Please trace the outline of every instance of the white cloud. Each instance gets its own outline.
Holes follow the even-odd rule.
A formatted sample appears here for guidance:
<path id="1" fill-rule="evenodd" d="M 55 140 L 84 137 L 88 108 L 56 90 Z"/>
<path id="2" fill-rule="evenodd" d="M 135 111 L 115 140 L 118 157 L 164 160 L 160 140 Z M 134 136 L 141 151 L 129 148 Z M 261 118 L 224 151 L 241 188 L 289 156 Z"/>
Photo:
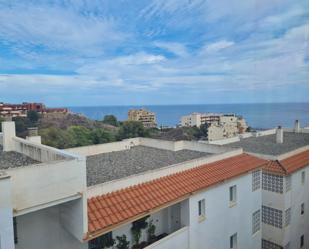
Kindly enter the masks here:
<path id="1" fill-rule="evenodd" d="M 155 46 L 166 50 L 176 55 L 181 57 L 185 57 L 188 56 L 188 52 L 185 45 L 181 44 L 182 43 L 170 42 L 161 42 L 159 41 L 154 43 Z"/>
<path id="2" fill-rule="evenodd" d="M 210 53 L 215 53 L 221 50 L 225 49 L 234 45 L 234 42 L 232 41 L 223 40 L 209 44 L 203 45 L 205 46 L 201 49 L 200 54 L 205 54 L 203 55 Z"/>
<path id="3" fill-rule="evenodd" d="M 105 44 L 110 44 L 121 41 L 126 37 L 125 33 L 119 31 L 115 22 L 113 19 L 92 16 L 82 15 L 73 11 L 59 7 L 53 6 L 41 6 L 18 4 L 11 7 L 0 6 L 0 36 L 2 40 L 6 40 L 17 43 L 21 46 L 45 46 L 50 49 L 61 49 L 79 51 L 81 52 L 85 50 L 89 53 L 96 48 L 96 53 L 100 53 L 100 47 Z"/>

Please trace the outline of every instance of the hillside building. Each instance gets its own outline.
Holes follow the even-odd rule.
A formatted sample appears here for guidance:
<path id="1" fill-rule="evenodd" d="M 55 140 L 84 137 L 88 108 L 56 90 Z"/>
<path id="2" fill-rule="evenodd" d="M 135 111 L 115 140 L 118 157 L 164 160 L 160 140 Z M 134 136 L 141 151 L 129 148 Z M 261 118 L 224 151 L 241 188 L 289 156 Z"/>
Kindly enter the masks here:
<path id="1" fill-rule="evenodd" d="M 69 109 L 65 108 L 47 108 L 44 104 L 40 103 L 29 103 L 25 102 L 21 104 L 12 104 L 0 103 L 0 117 L 8 118 L 17 117 L 26 117 L 28 111 L 35 111 L 41 114 L 48 113 L 67 113 Z"/>
<path id="2" fill-rule="evenodd" d="M 309 205 L 309 131 L 305 129 L 276 129 L 257 134 L 249 134 L 224 145 L 209 144 L 186 141 L 173 142 L 146 138 L 138 138 L 128 139 L 118 142 L 60 150 L 43 145 L 29 136 L 27 140 L 15 137 L 14 122 L 3 122 L 0 137 L 0 248 L 11 249 L 100 249 L 116 240 L 116 244 L 121 240 L 126 240 L 131 248 L 162 249 L 174 248 L 191 249 L 214 248 L 218 249 L 243 248 L 258 249 L 309 248 L 309 217 L 307 213 Z"/>
<path id="3" fill-rule="evenodd" d="M 128 111 L 128 120 L 131 121 L 138 121 L 142 123 L 146 128 L 155 128 L 157 127 L 156 116 L 154 112 L 149 111 L 145 109 L 133 109 Z"/>

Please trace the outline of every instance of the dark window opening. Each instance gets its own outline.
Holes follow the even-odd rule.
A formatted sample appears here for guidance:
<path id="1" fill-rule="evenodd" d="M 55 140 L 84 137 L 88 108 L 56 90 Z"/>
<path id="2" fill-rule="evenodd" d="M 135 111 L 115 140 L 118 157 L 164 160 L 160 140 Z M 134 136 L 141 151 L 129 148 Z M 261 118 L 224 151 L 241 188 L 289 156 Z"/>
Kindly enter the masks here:
<path id="1" fill-rule="evenodd" d="M 17 218 L 15 217 L 13 217 L 13 223 L 14 237 L 14 243 L 17 244 L 18 242 L 17 227 Z"/>

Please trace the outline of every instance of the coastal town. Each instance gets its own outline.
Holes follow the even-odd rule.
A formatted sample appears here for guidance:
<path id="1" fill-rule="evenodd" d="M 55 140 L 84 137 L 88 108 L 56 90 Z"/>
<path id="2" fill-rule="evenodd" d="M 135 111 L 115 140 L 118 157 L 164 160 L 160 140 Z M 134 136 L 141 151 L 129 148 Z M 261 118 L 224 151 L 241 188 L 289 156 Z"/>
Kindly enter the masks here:
<path id="1" fill-rule="evenodd" d="M 115 0 L 0 0 L 0 249 L 309 249 L 309 0 L 245 0 L 183 0 Z"/>
<path id="2" fill-rule="evenodd" d="M 3 121 L 0 136 L 0 199 L 1 203 L 0 216 L 0 231 L 2 248 L 39 248 L 42 243 L 53 246 L 45 248 L 67 248 L 78 249 L 127 248 L 165 249 L 174 247 L 187 249 L 192 248 L 204 248 L 205 242 L 211 248 L 231 246 L 229 248 L 296 248 L 304 243 L 305 238 L 308 234 L 309 218 L 305 207 L 309 206 L 308 190 L 309 160 L 309 128 L 303 128 L 298 119 L 292 128 L 279 127 L 264 131 L 240 133 L 231 138 L 225 138 L 207 143 L 196 141 L 172 141 L 143 137 L 134 137 L 115 142 L 69 148 L 62 150 L 42 144 L 40 135 L 31 128 L 25 139 L 16 136 L 15 121 Z M 220 116 L 212 115 L 209 121 L 219 123 L 221 117 L 235 118 L 235 116 Z M 142 116 L 149 126 L 149 119 L 144 117 L 144 110 Z M 225 218 L 221 219 L 223 213 Z"/>
<path id="3" fill-rule="evenodd" d="M 248 126 L 244 118 L 235 114 L 207 113 L 192 113 L 192 114 L 180 117 L 180 120 L 176 127 L 193 127 L 206 130 L 203 139 L 210 141 L 221 140 L 221 139 L 234 137 L 247 131 Z M 10 120 L 16 118 L 26 118 L 28 112 L 35 112 L 46 117 L 46 118 L 55 116 L 60 118 L 69 113 L 74 114 L 67 108 L 48 108 L 42 103 L 25 103 L 19 104 L 8 104 L 0 103 L 0 117 L 4 120 Z M 173 127 L 166 127 L 163 125 L 158 126 L 156 115 L 157 114 L 144 108 L 140 109 L 129 109 L 128 114 L 127 121 L 132 121 L 139 122 L 147 129 L 156 129 L 161 128 L 161 130 L 168 129 L 173 129 Z M 80 115 L 82 114 L 75 114 Z"/>
<path id="4" fill-rule="evenodd" d="M 156 114 L 146 109 L 131 109 L 128 113 L 128 120 L 121 123 L 112 115 L 105 115 L 102 126 L 96 126 L 96 133 L 118 125 L 124 134 L 116 140 L 90 140 L 86 144 L 71 143 L 63 150 L 46 144 L 57 139 L 54 135 L 47 140 L 43 131 L 34 126 L 55 115 L 59 123 L 59 117 L 83 118 L 72 122 L 75 126 L 69 127 L 72 136 L 82 140 L 84 127 L 76 126 L 76 121 L 85 126 L 85 117 L 72 113 L 66 108 L 46 108 L 44 104 L 24 103 L 20 105 L 2 104 L 0 115 L 2 122 L 0 137 L 0 199 L 2 207 L 0 229 L 1 245 L 8 249 L 37 248 L 41 242 L 54 245 L 50 248 L 99 249 L 105 248 L 164 249 L 174 247 L 187 249 L 192 248 L 203 249 L 206 242 L 211 248 L 228 246 L 232 248 L 295 248 L 303 243 L 309 229 L 309 216 L 305 215 L 305 207 L 309 205 L 308 187 L 309 163 L 309 127 L 301 127 L 300 121 L 296 120 L 292 128 L 278 126 L 268 130 L 250 131 L 244 118 L 235 114 L 195 113 L 181 117 L 178 129 L 206 130 L 201 139 L 169 140 L 149 136 L 148 130 L 158 129 Z M 28 127 L 24 137 L 18 137 L 16 123 L 33 115 L 33 111 L 41 116 Z M 229 223 L 229 227 L 220 217 L 223 212 Z M 138 127 L 146 133 L 134 133 Z M 243 223 L 237 222 L 240 216 Z M 42 241 L 35 239 L 39 235 Z M 222 198 L 217 198 L 219 192 Z"/>

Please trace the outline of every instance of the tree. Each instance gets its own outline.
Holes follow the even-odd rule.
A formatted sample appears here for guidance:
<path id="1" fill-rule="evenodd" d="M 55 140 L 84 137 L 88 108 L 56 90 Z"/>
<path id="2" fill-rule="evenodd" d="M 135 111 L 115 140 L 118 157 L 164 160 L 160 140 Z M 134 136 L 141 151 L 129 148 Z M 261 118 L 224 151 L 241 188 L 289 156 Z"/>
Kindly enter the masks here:
<path id="1" fill-rule="evenodd" d="M 92 142 L 90 134 L 90 130 L 84 127 L 80 126 L 71 126 L 67 129 L 67 133 L 69 137 L 70 141 L 70 147 L 73 147 L 84 146 L 92 144 Z"/>
<path id="2" fill-rule="evenodd" d="M 119 123 L 117 119 L 114 115 L 105 115 L 103 121 L 104 124 L 107 124 L 115 126 L 119 126 Z"/>
<path id="3" fill-rule="evenodd" d="M 42 138 L 42 143 L 59 149 L 64 149 L 70 147 L 71 142 L 70 139 L 71 139 L 66 131 L 58 128 L 52 127 L 44 129 L 40 130 L 39 129 L 39 133 Z"/>
<path id="4" fill-rule="evenodd" d="M 4 120 L 5 122 L 5 119 L 1 117 L 0 118 L 0 132 L 2 132 L 2 126 L 1 124 Z"/>
<path id="5" fill-rule="evenodd" d="M 121 235 L 123 236 L 116 236 L 116 238 L 118 242 L 116 246 L 117 249 L 129 249 L 129 245 L 130 243 L 131 242 L 127 241 L 126 235 Z"/>
<path id="6" fill-rule="evenodd" d="M 98 129 L 95 129 L 90 132 L 90 136 L 93 144 L 98 144 L 110 142 L 115 140 L 114 139 L 113 135 L 109 132 L 102 129 L 96 128 Z"/>
<path id="7" fill-rule="evenodd" d="M 38 121 L 40 117 L 39 113 L 35 111 L 28 111 L 27 114 L 27 118 L 29 119 L 32 124 L 36 124 Z"/>
<path id="8" fill-rule="evenodd" d="M 201 136 L 207 139 L 208 137 L 208 130 L 209 126 L 206 122 L 205 124 L 203 124 L 200 126 L 200 130 Z"/>
<path id="9" fill-rule="evenodd" d="M 137 121 L 126 121 L 124 122 L 123 122 L 119 130 L 118 135 L 118 139 L 120 140 L 128 138 L 141 137 L 148 137 L 149 135 L 149 131 L 146 129 L 144 127 L 142 123 Z"/>

